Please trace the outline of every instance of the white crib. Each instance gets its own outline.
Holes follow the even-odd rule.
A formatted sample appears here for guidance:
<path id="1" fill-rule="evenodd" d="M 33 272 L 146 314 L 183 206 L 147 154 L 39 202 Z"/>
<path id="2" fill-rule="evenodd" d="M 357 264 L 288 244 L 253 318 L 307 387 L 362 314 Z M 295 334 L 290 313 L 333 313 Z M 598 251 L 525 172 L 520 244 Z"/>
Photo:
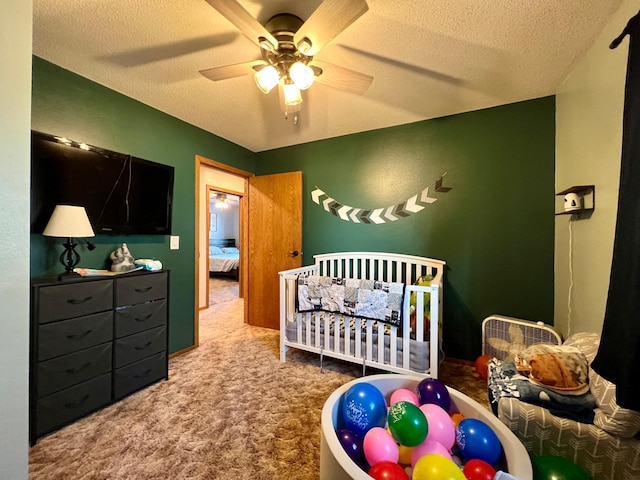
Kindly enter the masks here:
<path id="1" fill-rule="evenodd" d="M 316 264 L 280 272 L 280 360 L 285 363 L 287 350 L 291 347 L 319 354 L 321 360 L 327 356 L 363 365 L 363 376 L 367 366 L 390 372 L 438 377 L 439 355 L 442 337 L 443 276 L 445 262 L 428 258 L 391 253 L 371 252 L 341 252 L 313 256 Z M 406 284 L 402 311 L 401 328 L 369 319 L 355 318 L 348 315 L 321 311 L 307 312 L 298 312 L 296 308 L 297 277 L 310 275 L 375 280 L 387 282 L 401 282 Z M 434 277 L 429 286 L 412 285 L 419 277 L 429 275 Z M 410 296 L 415 291 L 415 326 L 411 328 L 411 315 Z M 429 317 L 424 314 L 424 293 L 430 293 Z"/>

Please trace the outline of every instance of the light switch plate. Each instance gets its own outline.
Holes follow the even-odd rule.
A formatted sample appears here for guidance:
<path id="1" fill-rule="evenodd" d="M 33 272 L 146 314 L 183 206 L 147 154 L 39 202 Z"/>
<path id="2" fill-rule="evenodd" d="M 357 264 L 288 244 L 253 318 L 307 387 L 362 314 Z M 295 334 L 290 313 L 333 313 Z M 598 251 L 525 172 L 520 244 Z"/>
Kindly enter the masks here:
<path id="1" fill-rule="evenodd" d="M 179 243 L 180 237 L 178 236 L 170 236 L 170 249 L 173 250 L 178 250 L 179 248 Z"/>

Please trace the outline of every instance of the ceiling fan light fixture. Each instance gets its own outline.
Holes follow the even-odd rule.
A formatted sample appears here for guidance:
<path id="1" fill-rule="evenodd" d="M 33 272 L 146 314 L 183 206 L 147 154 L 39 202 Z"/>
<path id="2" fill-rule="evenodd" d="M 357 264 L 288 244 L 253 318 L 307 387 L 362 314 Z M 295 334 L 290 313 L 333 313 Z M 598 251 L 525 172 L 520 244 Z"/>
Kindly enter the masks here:
<path id="1" fill-rule="evenodd" d="M 228 199 L 226 194 L 222 193 L 218 193 L 216 196 L 215 203 L 215 207 L 219 209 L 225 209 L 229 207 Z"/>
<path id="2" fill-rule="evenodd" d="M 311 41 L 308 37 L 304 37 L 303 39 L 298 42 L 296 46 L 299 52 L 303 54 L 304 56 L 308 52 L 309 52 L 312 46 L 312 42 Z"/>
<path id="3" fill-rule="evenodd" d="M 314 80 L 314 71 L 310 67 L 305 64 L 301 62 L 296 62 L 289 68 L 289 75 L 291 79 L 297 87 L 301 90 L 305 90 L 309 88 L 313 84 Z"/>
<path id="4" fill-rule="evenodd" d="M 292 106 L 301 104 L 303 102 L 300 90 L 294 83 L 285 82 L 283 88 L 284 97 L 284 101 L 285 105 Z"/>
<path id="5" fill-rule="evenodd" d="M 270 65 L 263 68 L 255 73 L 254 76 L 255 81 L 258 87 L 263 93 L 267 94 L 278 84 L 279 78 L 279 74 L 276 68 Z"/>

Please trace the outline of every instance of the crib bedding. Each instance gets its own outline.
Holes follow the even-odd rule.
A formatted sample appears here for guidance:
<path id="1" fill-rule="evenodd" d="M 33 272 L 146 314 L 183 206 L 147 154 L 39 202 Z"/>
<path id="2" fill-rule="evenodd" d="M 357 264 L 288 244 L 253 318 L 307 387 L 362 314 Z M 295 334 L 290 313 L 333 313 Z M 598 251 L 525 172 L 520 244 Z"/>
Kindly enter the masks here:
<path id="1" fill-rule="evenodd" d="M 335 340 L 337 336 L 340 342 L 338 348 L 338 353 L 345 353 L 345 341 L 346 323 L 344 317 L 335 318 L 332 314 L 331 320 L 312 319 L 309 323 L 310 327 L 310 343 L 306 344 L 307 334 L 307 322 L 301 321 L 299 331 L 297 322 L 293 321 L 286 322 L 286 337 L 289 341 L 312 347 L 322 348 L 328 353 L 335 351 Z M 409 369 L 415 372 L 422 373 L 429 371 L 429 342 L 409 340 L 410 362 Z M 350 336 L 349 352 L 354 355 L 357 350 L 356 345 L 357 338 L 356 331 L 356 322 L 360 323 L 359 351 L 366 352 L 367 345 L 367 333 L 366 320 L 348 317 Z M 395 352 L 395 362 L 391 362 L 391 340 L 389 324 L 383 325 L 384 347 L 383 363 L 388 364 L 402 365 L 403 341 L 401 337 L 397 337 Z M 377 321 L 372 323 L 372 334 L 371 338 L 372 350 L 371 356 L 368 360 L 378 361 L 379 338 Z M 319 324 L 319 341 L 316 346 L 316 328 Z M 325 339 L 325 331 L 328 331 L 328 339 Z"/>
<path id="2" fill-rule="evenodd" d="M 321 310 L 352 315 L 362 318 L 366 318 L 378 320 L 398 326 L 401 324 L 401 317 L 404 292 L 404 284 L 399 282 L 386 282 L 370 280 L 312 275 L 299 275 L 297 283 L 297 290 L 298 312 Z"/>

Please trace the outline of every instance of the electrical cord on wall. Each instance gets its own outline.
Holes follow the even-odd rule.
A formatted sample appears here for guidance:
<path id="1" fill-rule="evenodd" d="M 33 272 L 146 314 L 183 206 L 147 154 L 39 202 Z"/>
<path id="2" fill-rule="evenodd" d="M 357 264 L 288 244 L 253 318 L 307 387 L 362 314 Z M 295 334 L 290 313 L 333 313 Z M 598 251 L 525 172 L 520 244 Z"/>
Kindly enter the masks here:
<path id="1" fill-rule="evenodd" d="M 572 261 L 573 257 L 572 252 L 572 218 L 570 218 L 568 223 L 569 227 L 569 250 L 568 254 L 569 262 L 569 279 L 568 300 L 567 323 L 567 336 L 571 335 L 572 331 L 571 324 L 571 301 L 573 285 L 573 270 Z"/>
<path id="2" fill-rule="evenodd" d="M 121 179 L 125 170 L 128 166 L 128 180 L 125 200 L 126 214 L 126 225 L 129 221 L 129 197 L 131 185 L 131 175 L 132 161 L 130 153 L 129 155 L 126 155 L 125 160 L 119 173 L 103 205 L 97 220 L 96 223 L 100 222 L 104 213 L 106 207 Z"/>

